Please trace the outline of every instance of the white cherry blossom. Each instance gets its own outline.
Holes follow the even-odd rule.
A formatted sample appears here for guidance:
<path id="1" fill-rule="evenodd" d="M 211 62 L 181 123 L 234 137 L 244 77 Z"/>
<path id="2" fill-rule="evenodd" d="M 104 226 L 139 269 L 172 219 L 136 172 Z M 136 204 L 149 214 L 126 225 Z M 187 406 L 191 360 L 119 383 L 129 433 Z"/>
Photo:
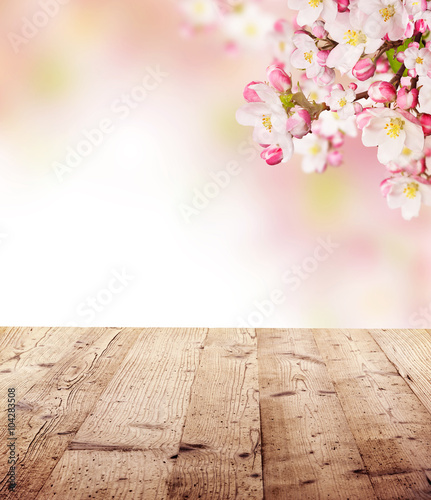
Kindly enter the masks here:
<path id="1" fill-rule="evenodd" d="M 306 173 L 310 173 L 314 172 L 321 173 L 327 168 L 327 159 L 329 148 L 329 141 L 314 133 L 310 133 L 301 139 L 294 139 L 295 151 L 303 155 L 302 164 L 302 170 Z"/>
<path id="2" fill-rule="evenodd" d="M 287 114 L 281 103 L 279 96 L 274 89 L 263 83 L 252 85 L 249 87 L 257 93 L 262 102 L 249 102 L 237 110 L 236 119 L 241 125 L 255 126 L 253 136 L 254 141 L 262 145 L 277 145 L 283 150 L 283 162 L 287 162 L 291 157 L 293 153 L 293 147 L 292 136 L 287 130 Z"/>
<path id="3" fill-rule="evenodd" d="M 362 141 L 366 147 L 378 147 L 377 157 L 380 162 L 385 165 L 392 161 L 396 161 L 405 147 L 416 153 L 422 151 L 424 146 L 424 136 L 421 125 L 408 113 L 401 110 L 397 111 L 389 108 L 368 108 L 366 112 L 365 125 L 363 128 Z"/>
<path id="4" fill-rule="evenodd" d="M 300 26 L 306 25 L 310 26 L 320 17 L 328 22 L 335 19 L 337 12 L 337 2 L 333 0 L 288 0 L 288 4 L 289 8 L 298 11 L 297 22 Z"/>
<path id="5" fill-rule="evenodd" d="M 364 33 L 363 29 L 363 25 L 366 19 L 363 14 L 361 15 L 352 16 L 347 13 L 339 13 L 335 21 L 331 23 L 326 23 L 325 27 L 333 40 L 339 43 L 331 52 L 326 63 L 329 67 L 338 69 L 342 74 L 352 70 L 355 65 L 363 54 L 373 54 L 383 43 L 382 38 L 372 38 Z"/>

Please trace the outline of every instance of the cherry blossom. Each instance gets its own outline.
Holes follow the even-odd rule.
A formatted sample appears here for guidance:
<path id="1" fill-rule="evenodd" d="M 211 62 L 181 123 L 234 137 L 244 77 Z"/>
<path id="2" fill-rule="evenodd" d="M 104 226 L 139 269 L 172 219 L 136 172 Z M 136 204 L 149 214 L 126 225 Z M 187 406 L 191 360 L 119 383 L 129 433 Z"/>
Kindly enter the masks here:
<path id="1" fill-rule="evenodd" d="M 409 220 L 418 216 L 422 204 L 431 205 L 431 185 L 422 178 L 417 176 L 403 176 L 401 175 L 384 180 L 381 186 L 382 192 L 386 199 L 390 209 L 401 208 L 402 215 L 404 219 Z"/>
<path id="2" fill-rule="evenodd" d="M 337 12 L 337 3 L 332 0 L 288 0 L 288 6 L 292 9 L 298 11 L 297 22 L 300 26 L 311 25 L 321 16 L 326 22 L 332 21 L 335 19 Z"/>
<path id="3" fill-rule="evenodd" d="M 292 135 L 287 131 L 287 116 L 285 110 L 279 97 L 275 90 L 263 83 L 257 83 L 248 87 L 255 91 L 261 100 L 261 102 L 250 102 L 244 105 L 237 111 L 236 116 L 238 122 L 243 125 L 254 126 L 254 131 L 253 138 L 257 143 L 269 146 L 278 146 L 283 152 L 283 162 L 287 162 L 291 157 L 293 153 Z"/>
<path id="4" fill-rule="evenodd" d="M 320 63 L 318 57 L 319 51 L 314 42 L 307 34 L 299 32 L 293 36 L 293 42 L 296 48 L 293 52 L 291 58 L 291 62 L 292 66 L 298 69 L 305 69 L 307 78 L 313 78 L 317 77 L 324 72 L 324 68 Z"/>
<path id="5" fill-rule="evenodd" d="M 331 166 L 340 167 L 343 162 L 342 147 L 347 137 L 355 138 L 360 130 L 363 147 L 375 148 L 377 169 L 380 163 L 384 166 L 382 172 L 392 176 L 382 182 L 382 190 L 390 208 L 401 208 L 402 217 L 409 220 L 417 216 L 422 205 L 431 205 L 431 43 L 430 39 L 431 15 L 431 3 L 423 0 L 288 0 L 289 7 L 298 11 L 297 24 L 288 25 L 287 21 L 278 20 L 272 33 L 273 64 L 267 68 L 265 83 L 254 81 L 247 85 L 244 94 L 247 103 L 237 113 L 238 122 L 255 126 L 254 138 L 263 148 L 261 157 L 269 166 L 288 162 L 294 152 L 302 155 L 301 169 L 307 173 L 323 173 Z"/>
<path id="6" fill-rule="evenodd" d="M 301 139 L 294 139 L 295 151 L 303 155 L 302 166 L 302 170 L 306 173 L 310 173 L 314 172 L 321 173 L 325 171 L 327 167 L 327 157 L 329 149 L 329 142 L 327 139 L 323 138 L 316 134 L 312 133 Z"/>
<path id="7" fill-rule="evenodd" d="M 328 99 L 327 98 L 327 103 L 332 111 L 337 112 L 340 118 L 345 119 L 355 114 L 355 107 L 354 103 L 356 96 L 355 92 L 349 87 L 346 91 L 342 86 L 338 86 L 332 90 Z"/>
<path id="8" fill-rule="evenodd" d="M 404 55 L 405 55 L 404 62 L 405 67 L 415 71 L 417 75 L 422 76 L 426 75 L 431 68 L 431 51 L 426 48 L 419 48 L 419 44 L 413 43 L 405 50 Z"/>
<path id="9" fill-rule="evenodd" d="M 386 164 L 397 159 L 405 146 L 415 152 L 419 152 L 423 150 L 424 144 L 424 137 L 420 123 L 410 115 L 402 110 L 398 111 L 386 108 L 369 108 L 364 112 L 367 113 L 366 122 L 362 131 L 362 141 L 365 146 L 369 147 L 378 146 L 377 158 L 382 164 Z"/>

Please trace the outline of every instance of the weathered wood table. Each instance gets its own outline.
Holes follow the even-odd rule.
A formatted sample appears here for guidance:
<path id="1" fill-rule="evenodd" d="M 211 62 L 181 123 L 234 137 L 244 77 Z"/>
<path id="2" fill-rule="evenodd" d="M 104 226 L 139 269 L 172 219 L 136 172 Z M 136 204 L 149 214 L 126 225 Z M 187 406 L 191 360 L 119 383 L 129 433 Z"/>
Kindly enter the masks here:
<path id="1" fill-rule="evenodd" d="M 230 329 L 0 328 L 0 399 L 3 408 L 0 426 L 0 498 L 9 499 L 199 499 L 398 499 L 431 498 L 431 330 L 321 330 L 299 329 L 249 330 Z"/>

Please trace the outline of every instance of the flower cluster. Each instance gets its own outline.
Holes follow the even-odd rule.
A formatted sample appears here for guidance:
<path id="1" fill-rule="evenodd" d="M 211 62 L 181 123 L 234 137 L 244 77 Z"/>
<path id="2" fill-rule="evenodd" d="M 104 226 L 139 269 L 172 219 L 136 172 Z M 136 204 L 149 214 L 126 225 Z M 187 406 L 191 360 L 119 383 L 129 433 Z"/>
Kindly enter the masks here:
<path id="1" fill-rule="evenodd" d="M 268 67 L 265 81 L 252 82 L 245 87 L 244 96 L 247 103 L 236 112 L 239 124 L 254 126 L 254 140 L 262 146 L 262 158 L 270 165 L 288 162 L 295 151 L 303 155 L 302 167 L 305 172 L 322 172 L 329 166 L 340 166 L 343 160 L 340 149 L 346 136 L 354 137 L 360 131 L 364 147 L 376 147 L 378 161 L 386 167 L 388 176 L 380 186 L 390 208 L 401 208 L 403 217 L 408 220 L 418 215 L 421 204 L 431 205 L 431 146 L 431 44 L 430 38 L 431 16 L 431 3 L 424 0 L 288 0 L 289 7 L 299 12 L 293 25 L 283 20 L 275 22 L 272 37 L 279 50 L 272 53 L 273 63 Z"/>

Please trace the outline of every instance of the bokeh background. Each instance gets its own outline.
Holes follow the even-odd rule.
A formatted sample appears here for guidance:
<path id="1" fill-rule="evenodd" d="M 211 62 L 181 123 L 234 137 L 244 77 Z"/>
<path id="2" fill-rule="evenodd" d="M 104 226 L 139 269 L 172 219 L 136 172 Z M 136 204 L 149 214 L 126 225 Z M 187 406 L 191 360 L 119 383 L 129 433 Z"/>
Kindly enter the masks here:
<path id="1" fill-rule="evenodd" d="M 175 1 L 121 0 L 71 0 L 16 53 L 10 41 L 10 33 L 20 34 L 25 19 L 41 9 L 38 1 L 21 0 L 2 3 L 0 59 L 0 321 L 3 325 L 200 326 L 319 327 L 423 327 L 431 325 L 431 208 L 424 207 L 419 218 L 406 223 L 398 210 L 389 210 L 378 186 L 386 175 L 373 150 L 361 146 L 360 138 L 347 141 L 344 164 L 321 175 L 301 173 L 299 156 L 287 164 L 267 167 L 251 144 L 251 130 L 235 123 L 235 111 L 242 103 L 242 89 L 248 81 L 264 79 L 269 54 L 245 51 L 236 56 L 225 51 L 223 38 L 216 30 L 188 38 L 180 34 L 181 16 Z M 64 162 L 68 148 L 77 146 L 86 130 L 94 129 L 105 118 L 111 119 L 113 131 L 80 164 L 59 181 L 52 163 Z M 112 104 L 140 84 L 150 68 L 167 73 L 141 103 L 132 102 L 127 118 L 112 111 Z M 338 247 L 292 290 L 285 278 L 288 271 L 304 264 L 315 251 L 319 238 L 331 239 Z M 217 192 L 207 185 L 233 162 L 237 169 L 227 184 L 203 208 L 185 216 L 185 206 L 191 207 L 197 191 Z M 289 15 L 285 0 L 266 2 L 276 15 Z M 116 272 L 127 276 L 114 292 L 108 288 Z M 277 304 L 267 303 L 277 289 Z"/>

